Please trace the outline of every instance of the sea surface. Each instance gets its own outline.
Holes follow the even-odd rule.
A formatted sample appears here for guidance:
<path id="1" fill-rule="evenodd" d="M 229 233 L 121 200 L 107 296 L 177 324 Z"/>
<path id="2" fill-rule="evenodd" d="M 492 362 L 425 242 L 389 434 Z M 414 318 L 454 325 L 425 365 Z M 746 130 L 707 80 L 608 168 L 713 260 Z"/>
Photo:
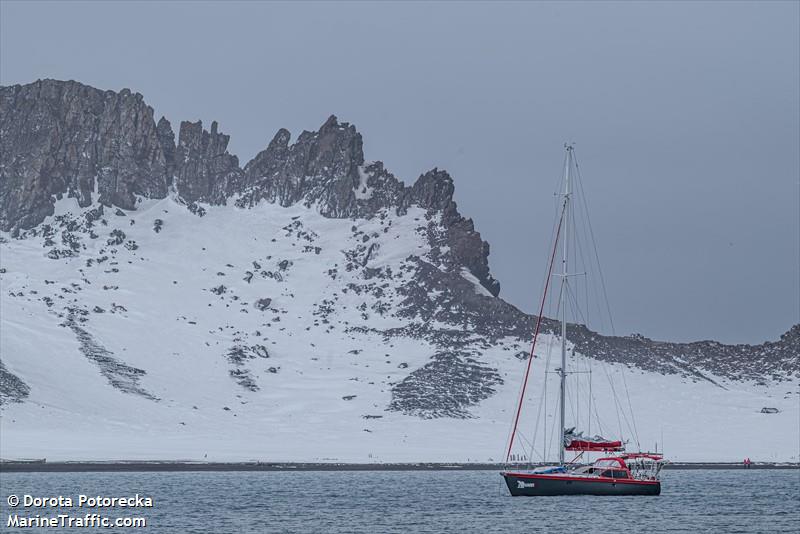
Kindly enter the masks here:
<path id="1" fill-rule="evenodd" d="M 562 533 L 647 532 L 684 532 L 745 533 L 800 532 L 800 471 L 796 470 L 672 470 L 664 473 L 661 497 L 509 497 L 501 477 L 494 471 L 385 471 L 265 472 L 25 473 L 0 473 L 0 492 L 2 496 L 2 532 L 86 532 L 105 531 L 163 533 L 259 533 L 282 532 L 323 533 L 438 533 L 457 532 L 496 533 L 533 532 Z M 74 501 L 73 507 L 11 508 L 7 502 L 9 495 L 70 496 L 76 501 L 80 494 L 95 496 L 132 496 L 136 493 L 153 499 L 153 508 L 78 508 Z M 89 512 L 112 518 L 137 516 L 147 518 L 147 528 L 8 528 L 8 515 L 52 517 L 62 514 L 82 518 Z"/>

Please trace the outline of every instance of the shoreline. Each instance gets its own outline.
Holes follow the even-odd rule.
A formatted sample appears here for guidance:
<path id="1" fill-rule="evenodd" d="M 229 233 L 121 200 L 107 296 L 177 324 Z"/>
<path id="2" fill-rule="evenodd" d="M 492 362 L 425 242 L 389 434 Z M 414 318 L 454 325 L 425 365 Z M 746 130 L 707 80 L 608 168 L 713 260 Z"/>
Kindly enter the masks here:
<path id="1" fill-rule="evenodd" d="M 0 466 L 0 473 L 25 472 L 203 472 L 288 471 L 454 471 L 501 470 L 505 467 L 516 469 L 528 468 L 528 464 L 512 464 L 507 466 L 492 463 L 348 463 L 262 462 L 195 462 L 161 461 L 58 462 L 36 461 L 1 461 Z M 717 470 L 744 470 L 743 464 L 736 462 L 678 462 L 667 464 L 663 469 L 678 470 L 710 469 Z M 800 469 L 800 463 L 782 462 L 752 463 L 750 469 Z M 545 464 L 533 464 L 537 467 Z"/>

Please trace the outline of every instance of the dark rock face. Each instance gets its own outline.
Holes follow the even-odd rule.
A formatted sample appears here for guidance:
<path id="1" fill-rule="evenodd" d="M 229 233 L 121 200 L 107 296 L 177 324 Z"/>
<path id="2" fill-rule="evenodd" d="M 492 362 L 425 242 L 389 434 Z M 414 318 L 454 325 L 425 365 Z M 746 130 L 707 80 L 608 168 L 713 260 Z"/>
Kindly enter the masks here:
<path id="1" fill-rule="evenodd" d="M 0 360 L 0 406 L 9 402 L 19 403 L 29 396 L 30 392 L 30 387 L 18 377 L 9 371 Z"/>
<path id="2" fill-rule="evenodd" d="M 169 184 L 171 184 L 176 170 L 176 147 L 175 136 L 170 123 L 163 115 L 157 124 L 157 136 L 161 145 L 165 157 L 167 178 Z"/>
<path id="3" fill-rule="evenodd" d="M 728 345 L 712 341 L 677 343 L 652 340 L 639 335 L 625 336 L 607 336 L 592 331 L 582 324 L 569 324 L 567 334 L 578 353 L 611 363 L 617 363 L 661 374 L 677 374 L 692 379 L 714 382 L 710 375 L 735 380 L 785 380 L 800 373 L 797 362 L 800 351 L 800 325 L 794 325 L 777 341 L 754 345 Z M 395 336 L 409 336 L 424 339 L 443 349 L 449 347 L 470 348 L 479 352 L 482 344 L 494 344 L 506 337 L 519 340 L 516 350 L 520 359 L 527 358 L 536 318 L 521 311 L 505 301 L 476 293 L 470 283 L 454 274 L 443 272 L 419 258 L 414 258 L 416 273 L 414 280 L 401 287 L 398 292 L 403 296 L 398 316 L 420 320 L 420 326 L 380 332 L 388 339 Z M 560 331 L 560 322 L 543 317 L 541 332 L 558 335 Z M 432 322 L 451 325 L 452 329 L 433 329 L 427 326 Z"/>
<path id="4" fill-rule="evenodd" d="M 781 380 L 800 372 L 797 359 L 800 354 L 800 324 L 792 326 L 777 342 L 768 342 L 758 345 L 727 345 L 713 341 L 702 341 L 690 343 L 659 342 L 637 335 L 623 337 L 615 336 L 603 336 L 592 332 L 582 325 L 571 326 L 570 340 L 576 344 L 576 350 L 600 359 L 632 365 L 646 370 L 669 374 L 680 374 L 714 382 L 704 372 L 735 380 L 751 380 L 760 381 L 766 378 Z"/>
<path id="5" fill-rule="evenodd" d="M 147 373 L 143 370 L 128 365 L 118 359 L 86 330 L 80 326 L 75 316 L 75 312 L 85 313 L 81 310 L 77 310 L 69 315 L 64 325 L 72 330 L 80 344 L 80 351 L 99 368 L 100 372 L 112 386 L 125 393 L 138 395 L 153 401 L 158 401 L 156 397 L 143 388 L 139 383 L 142 377 Z"/>
<path id="6" fill-rule="evenodd" d="M 472 221 L 461 216 L 453 199 L 454 187 L 453 181 L 448 172 L 434 169 L 422 175 L 411 187 L 407 187 L 386 170 L 380 161 L 365 164 L 361 136 L 349 123 L 339 123 L 335 116 L 331 116 L 317 132 L 303 132 L 295 143 L 290 145 L 290 133 L 284 129 L 279 130 L 267 148 L 246 165 L 243 194 L 236 204 L 241 207 L 250 207 L 263 200 L 286 206 L 301 202 L 308 206 L 316 205 L 322 215 L 338 218 L 372 218 L 382 210 L 391 209 L 403 215 L 412 204 L 427 209 L 431 213 L 442 212 L 442 221 L 449 231 L 438 237 L 441 245 L 447 245 L 451 251 L 444 264 L 456 270 L 464 266 L 495 296 L 500 292 L 499 283 L 489 275 L 488 259 L 489 247 L 475 230 Z"/>
<path id="7" fill-rule="evenodd" d="M 445 210 L 450 208 L 454 191 L 454 187 L 452 179 L 448 173 L 435 168 L 419 177 L 417 181 L 411 187 L 409 192 L 412 202 L 422 207 L 435 210 Z"/>
<path id="8" fill-rule="evenodd" d="M 226 359 L 232 366 L 228 373 L 240 386 L 249 391 L 257 391 L 260 389 L 249 369 L 245 367 L 246 363 L 250 360 L 258 358 L 266 359 L 270 357 L 269 353 L 264 345 L 255 345 L 251 346 L 237 345 L 233 345 L 228 351 Z"/>
<path id="9" fill-rule="evenodd" d="M 53 212 L 54 197 L 64 195 L 76 198 L 82 208 L 92 203 L 91 193 L 96 189 L 101 203 L 129 209 L 135 209 L 135 195 L 162 199 L 166 194 L 168 181 L 166 160 L 153 117 L 153 110 L 145 104 L 141 95 L 125 89 L 119 92 L 103 91 L 72 81 L 41 80 L 30 84 L 0 87 L 0 229 L 7 231 L 15 227 L 32 228 Z"/>
<path id="10" fill-rule="evenodd" d="M 125 89 L 119 92 L 103 91 L 71 81 L 45 80 L 26 85 L 0 88 L 0 229 L 31 228 L 53 213 L 54 199 L 64 194 L 77 198 L 80 207 L 90 206 L 95 189 L 102 204 L 128 210 L 136 209 L 136 195 L 152 198 L 165 198 L 170 185 L 174 185 L 180 198 L 201 214 L 205 211 L 195 203 L 225 204 L 232 195 L 240 195 L 236 205 L 246 208 L 264 200 L 286 206 L 300 202 L 317 208 L 323 216 L 339 218 L 372 218 L 388 208 L 404 214 L 412 204 L 442 215 L 442 221 L 449 230 L 436 238 L 449 249 L 442 264 L 456 270 L 466 267 L 493 295 L 499 294 L 499 283 L 489 275 L 488 259 L 489 249 L 469 219 L 461 217 L 453 200 L 454 184 L 447 172 L 434 169 L 424 174 L 409 188 L 376 162 L 365 165 L 362 137 L 351 124 L 341 123 L 333 115 L 315 132 L 304 131 L 292 145 L 289 132 L 281 128 L 267 147 L 241 170 L 237 157 L 226 152 L 230 137 L 219 132 L 215 121 L 207 132 L 201 122 L 181 122 L 177 146 L 170 122 L 164 116 L 155 124 L 152 109 L 144 103 L 142 96 Z"/>
<path id="11" fill-rule="evenodd" d="M 401 215 L 416 207 L 423 209 L 419 229 L 432 249 L 426 258 L 408 257 L 405 265 L 414 278 L 396 289 L 402 301 L 395 307 L 381 301 L 382 283 L 389 283 L 392 276 L 369 263 L 378 249 L 367 234 L 348 259 L 347 270 L 361 270 L 364 281 L 363 291 L 373 293 L 377 301 L 363 313 L 392 314 L 411 321 L 404 327 L 379 332 L 386 337 L 409 336 L 429 341 L 437 349 L 430 362 L 393 387 L 392 409 L 424 416 L 465 416 L 469 407 L 491 391 L 499 377 L 476 357 L 488 346 L 509 337 L 518 341 L 510 350 L 523 355 L 536 319 L 498 298 L 499 284 L 489 273 L 489 248 L 470 220 L 461 215 L 454 200 L 454 183 L 447 171 L 430 169 L 408 187 L 378 162 L 365 162 L 362 139 L 355 127 L 332 116 L 315 132 L 304 131 L 293 144 L 288 130 L 280 129 L 267 147 L 241 170 L 238 159 L 227 152 L 229 137 L 219 132 L 215 121 L 207 132 L 201 122 L 181 122 L 178 144 L 168 119 L 153 120 L 153 112 L 138 94 L 98 90 L 75 82 L 43 80 L 25 86 L 0 87 L 0 228 L 21 239 L 25 234 L 46 236 L 49 259 L 79 256 L 83 246 L 76 235 L 85 232 L 94 240 L 93 224 L 105 214 L 100 206 L 79 223 L 60 216 L 52 224 L 36 226 L 53 212 L 54 198 L 65 195 L 76 198 L 81 206 L 89 207 L 94 199 L 113 208 L 104 215 L 127 216 L 123 210 L 136 210 L 136 195 L 163 199 L 172 184 L 191 212 L 203 217 L 205 209 L 197 203 L 224 204 L 235 195 L 237 207 L 251 207 L 262 201 L 288 206 L 301 202 L 328 217 L 362 219 L 381 218 L 393 211 Z M 680 344 L 654 341 L 638 336 L 602 336 L 581 325 L 570 325 L 569 337 L 581 354 L 656 372 L 683 375 L 699 380 L 711 380 L 710 374 L 736 380 L 778 378 L 797 375 L 797 356 L 800 352 L 800 324 L 793 327 L 778 341 L 756 345 L 724 345 L 710 341 Z M 126 392 L 149 396 L 137 383 L 144 371 L 124 366 L 76 324 L 70 325 L 87 353 L 112 383 Z M 263 355 L 241 359 L 238 350 L 228 354 L 232 377 L 246 389 L 258 388 L 245 363 Z M 291 276 L 290 262 L 281 260 L 273 271 L 256 264 L 244 276 L 248 283 L 257 276 L 287 281 Z M 24 383 L 0 368 L 0 392 L 9 391 L 19 399 L 28 394 Z M 105 241 L 110 246 L 138 247 L 119 229 L 113 229 Z M 304 250 L 320 253 L 298 220 L 285 230 L 305 239 Z M 457 366 L 468 370 L 461 383 L 450 381 L 445 375 Z M 262 298 L 251 305 L 265 314 L 273 309 L 271 298 Z M 317 306 L 322 319 L 332 311 L 333 301 L 325 300 Z M 557 333 L 558 324 L 543 318 L 543 332 Z M 488 296 L 464 277 L 472 274 L 488 292 Z M 428 384 L 438 384 L 435 394 L 426 400 Z M 219 285 L 212 290 L 221 298 L 226 286 Z M 153 229 L 158 234 L 163 225 L 156 220 Z"/>
<path id="12" fill-rule="evenodd" d="M 388 409 L 428 419 L 441 417 L 468 418 L 472 417 L 468 409 L 494 394 L 496 385 L 500 385 L 504 382 L 495 369 L 490 368 L 473 358 L 469 352 L 461 351 L 444 351 L 434 355 L 429 363 L 414 371 L 392 388 L 392 400 Z"/>
<path id="13" fill-rule="evenodd" d="M 302 201 L 309 206 L 317 203 L 321 214 L 331 217 L 351 217 L 357 214 L 355 189 L 360 179 L 359 168 L 364 162 L 361 135 L 348 123 L 339 123 L 335 116 L 331 116 L 317 132 L 304 131 L 293 145 L 289 145 L 290 133 L 283 129 L 278 132 L 266 149 L 257 155 L 245 168 L 246 195 L 241 199 L 241 205 L 252 205 L 263 199 L 286 206 Z"/>
<path id="14" fill-rule="evenodd" d="M 230 136 L 218 132 L 217 121 L 212 122 L 210 133 L 203 129 L 201 120 L 194 123 L 185 121 L 181 123 L 178 143 L 175 153 L 175 183 L 179 196 L 188 203 L 199 201 L 215 204 L 225 204 L 227 197 L 234 193 L 240 185 L 243 174 L 239 166 L 238 158 L 226 152 Z"/>

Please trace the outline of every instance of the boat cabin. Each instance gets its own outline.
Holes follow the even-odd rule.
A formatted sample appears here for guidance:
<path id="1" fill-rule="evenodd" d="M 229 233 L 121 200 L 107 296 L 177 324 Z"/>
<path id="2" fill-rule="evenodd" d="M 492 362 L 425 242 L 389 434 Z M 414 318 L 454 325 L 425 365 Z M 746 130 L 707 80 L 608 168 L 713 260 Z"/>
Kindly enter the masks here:
<path id="1" fill-rule="evenodd" d="M 592 464 L 579 467 L 572 472 L 575 474 L 580 474 L 591 475 L 610 478 L 621 479 L 626 479 L 633 478 L 629 469 L 623 459 L 614 457 L 604 458 L 599 459 Z"/>
<path id="2" fill-rule="evenodd" d="M 571 471 L 571 474 L 603 477 L 617 479 L 656 480 L 663 463 L 662 457 L 654 454 L 634 454 L 624 455 L 617 457 L 607 457 L 596 460 L 593 464 L 580 466 Z"/>

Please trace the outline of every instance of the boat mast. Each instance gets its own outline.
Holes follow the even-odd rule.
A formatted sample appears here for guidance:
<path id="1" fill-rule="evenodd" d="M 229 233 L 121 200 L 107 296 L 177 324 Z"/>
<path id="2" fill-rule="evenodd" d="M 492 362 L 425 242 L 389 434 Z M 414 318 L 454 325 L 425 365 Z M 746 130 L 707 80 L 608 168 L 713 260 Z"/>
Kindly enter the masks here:
<path id="1" fill-rule="evenodd" d="M 564 444 L 565 422 L 565 388 L 566 384 L 567 322 L 566 306 L 567 302 L 568 258 L 569 217 L 570 187 L 570 174 L 573 145 L 565 145 L 566 151 L 564 202 L 564 222 L 565 226 L 562 256 L 562 273 L 560 299 L 561 319 L 561 357 L 560 380 L 560 400 L 559 404 L 560 414 L 559 457 L 559 464 L 564 466 L 565 452 Z"/>

